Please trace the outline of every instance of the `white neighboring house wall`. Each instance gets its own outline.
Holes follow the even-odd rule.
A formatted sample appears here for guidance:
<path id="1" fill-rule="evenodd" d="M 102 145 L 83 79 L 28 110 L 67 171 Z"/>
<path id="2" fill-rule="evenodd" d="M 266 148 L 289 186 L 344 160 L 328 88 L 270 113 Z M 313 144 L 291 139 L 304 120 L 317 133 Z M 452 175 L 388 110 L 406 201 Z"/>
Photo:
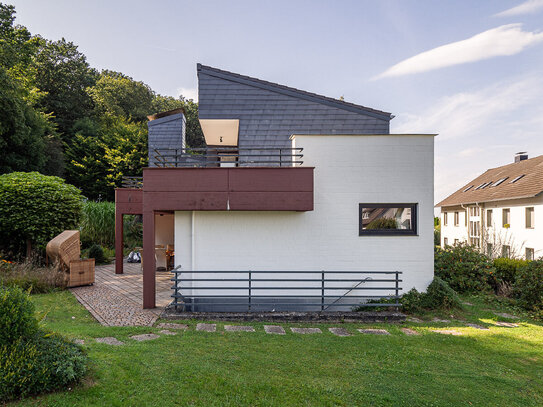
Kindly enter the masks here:
<path id="1" fill-rule="evenodd" d="M 195 212 L 175 211 L 175 263 L 184 270 L 228 270 L 319 271 L 314 275 L 307 275 L 308 278 L 320 278 L 320 270 L 341 271 L 403 271 L 401 286 L 405 292 L 414 287 L 424 292 L 433 278 L 433 193 L 434 139 L 433 135 L 303 135 L 294 137 L 296 147 L 302 147 L 304 166 L 314 166 L 314 210 L 306 212 L 199 211 Z M 359 203 L 417 203 L 418 236 L 359 236 Z M 184 295 L 211 293 L 195 287 L 205 287 L 206 283 L 185 284 Z M 282 295 L 297 293 L 292 290 L 281 292 L 260 290 L 258 294 Z M 302 292 L 298 294 L 320 294 L 320 281 L 314 293 Z M 185 278 L 197 275 L 186 272 Z M 231 294 L 241 293 L 232 289 Z M 207 277 L 198 273 L 199 278 Z M 277 277 L 289 277 L 285 274 Z"/>
<path id="2" fill-rule="evenodd" d="M 534 259 L 543 256 L 543 195 L 533 198 L 517 199 L 479 203 L 480 211 L 481 232 L 482 236 L 481 243 L 481 250 L 486 253 L 488 249 L 487 244 L 491 243 L 494 255 L 501 255 L 503 245 L 509 245 L 511 257 L 526 258 L 526 248 L 534 249 Z M 441 244 L 443 248 L 446 238 L 449 245 L 453 245 L 455 240 L 469 242 L 469 230 L 464 223 L 465 212 L 461 214 L 460 226 L 454 227 L 454 213 L 459 207 L 442 207 L 441 212 Z M 532 228 L 526 228 L 526 208 L 534 208 L 534 223 Z M 503 209 L 510 209 L 510 220 L 509 227 L 504 227 Z M 492 210 L 490 226 L 487 224 L 488 210 Z M 448 225 L 444 225 L 445 212 L 447 213 Z M 476 205 L 465 205 L 467 209 Z"/>

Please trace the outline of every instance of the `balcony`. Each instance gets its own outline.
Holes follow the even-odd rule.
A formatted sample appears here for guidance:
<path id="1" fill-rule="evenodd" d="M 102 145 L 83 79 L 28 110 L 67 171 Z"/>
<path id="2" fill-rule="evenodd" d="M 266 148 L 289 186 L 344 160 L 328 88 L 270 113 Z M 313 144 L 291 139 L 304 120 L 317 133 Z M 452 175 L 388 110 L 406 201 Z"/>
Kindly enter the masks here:
<path id="1" fill-rule="evenodd" d="M 217 147 L 218 148 L 190 149 L 154 150 L 156 167 L 143 168 L 143 177 L 124 177 L 122 187 L 116 190 L 116 202 L 132 211 L 138 210 L 173 211 L 193 210 L 212 211 L 313 211 L 313 167 L 303 167 L 303 156 L 301 148 L 257 148 Z"/>

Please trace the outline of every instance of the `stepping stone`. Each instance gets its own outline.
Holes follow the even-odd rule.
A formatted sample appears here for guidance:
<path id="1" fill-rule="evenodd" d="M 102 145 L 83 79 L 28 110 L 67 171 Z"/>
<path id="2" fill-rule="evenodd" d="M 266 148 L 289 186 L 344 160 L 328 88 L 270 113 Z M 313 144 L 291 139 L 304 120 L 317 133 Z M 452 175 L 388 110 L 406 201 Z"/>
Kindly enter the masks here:
<path id="1" fill-rule="evenodd" d="M 216 324 L 198 323 L 196 329 L 197 331 L 212 332 L 216 332 Z"/>
<path id="2" fill-rule="evenodd" d="M 442 319 L 434 317 L 432 320 L 432 322 L 449 323 L 452 321 L 447 319 Z"/>
<path id="3" fill-rule="evenodd" d="M 420 333 L 412 329 L 408 328 L 401 328 L 401 331 L 405 334 L 409 336 L 415 336 L 420 335 Z"/>
<path id="4" fill-rule="evenodd" d="M 390 334 L 387 330 L 383 329 L 358 329 L 359 332 L 364 334 L 383 335 L 390 335 Z"/>
<path id="5" fill-rule="evenodd" d="M 312 334 L 321 333 L 323 332 L 319 329 L 321 328 L 296 328 L 292 327 L 291 330 L 293 333 L 304 334 Z"/>
<path id="6" fill-rule="evenodd" d="M 166 329 L 173 329 L 186 330 L 190 327 L 186 324 L 170 323 L 160 323 L 156 326 L 159 328 Z"/>
<path id="7" fill-rule="evenodd" d="M 332 334 L 342 337 L 351 336 L 350 332 L 344 328 L 331 327 L 329 330 Z"/>
<path id="8" fill-rule="evenodd" d="M 488 330 L 489 328 L 478 324 L 470 323 L 466 323 L 467 326 L 470 327 L 481 330 Z"/>
<path id="9" fill-rule="evenodd" d="M 130 338 L 137 341 L 144 341 L 156 339 L 160 337 L 159 335 L 154 334 L 150 333 L 152 334 L 143 334 L 131 336 Z"/>
<path id="10" fill-rule="evenodd" d="M 493 324 L 500 327 L 514 328 L 519 327 L 519 325 L 515 323 L 506 322 L 498 321 Z"/>
<path id="11" fill-rule="evenodd" d="M 170 331 L 170 330 L 165 329 L 158 332 L 161 334 L 168 335 L 177 335 L 177 332 Z"/>
<path id="12" fill-rule="evenodd" d="M 124 345 L 124 342 L 120 341 L 113 337 L 104 337 L 102 338 L 95 338 L 96 342 L 111 345 L 117 346 Z"/>
<path id="13" fill-rule="evenodd" d="M 255 330 L 252 326 L 232 325 L 225 325 L 224 327 L 225 331 L 234 332 L 242 331 L 243 332 L 255 332 Z"/>
<path id="14" fill-rule="evenodd" d="M 511 319 L 519 319 L 519 317 L 518 316 L 507 313 L 494 312 L 495 315 L 506 318 Z"/>
<path id="15" fill-rule="evenodd" d="M 286 334 L 284 329 L 282 326 L 278 326 L 264 325 L 265 332 L 268 334 L 273 334 L 284 335 Z"/>
<path id="16" fill-rule="evenodd" d="M 469 302 L 462 302 L 462 305 L 473 306 L 473 304 Z"/>
<path id="17" fill-rule="evenodd" d="M 411 317 L 407 318 L 407 321 L 416 323 L 420 323 L 424 322 L 420 319 L 415 317 Z"/>
<path id="18" fill-rule="evenodd" d="M 444 330 L 431 330 L 431 331 L 436 333 L 448 335 L 459 336 L 463 335 L 462 332 L 461 332 L 454 330 L 446 329 L 442 329 Z"/>
<path id="19" fill-rule="evenodd" d="M 76 339 L 72 342 L 78 345 L 84 345 L 85 343 L 85 341 L 81 339 Z"/>

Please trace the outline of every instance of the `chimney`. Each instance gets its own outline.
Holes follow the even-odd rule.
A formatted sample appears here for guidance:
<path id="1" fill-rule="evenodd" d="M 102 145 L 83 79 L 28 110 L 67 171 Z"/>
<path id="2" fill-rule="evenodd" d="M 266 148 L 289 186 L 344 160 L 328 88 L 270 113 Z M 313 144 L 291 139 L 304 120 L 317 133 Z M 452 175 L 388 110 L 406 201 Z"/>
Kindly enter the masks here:
<path id="1" fill-rule="evenodd" d="M 514 163 L 519 163 L 517 162 L 523 161 L 528 159 L 528 155 L 527 152 L 518 152 L 517 154 L 516 152 L 514 159 Z"/>
<path id="2" fill-rule="evenodd" d="M 185 137 L 186 121 L 183 108 L 176 109 L 148 116 L 148 143 L 149 167 L 156 167 L 156 154 L 155 149 L 159 150 L 170 149 L 181 149 L 185 148 Z"/>

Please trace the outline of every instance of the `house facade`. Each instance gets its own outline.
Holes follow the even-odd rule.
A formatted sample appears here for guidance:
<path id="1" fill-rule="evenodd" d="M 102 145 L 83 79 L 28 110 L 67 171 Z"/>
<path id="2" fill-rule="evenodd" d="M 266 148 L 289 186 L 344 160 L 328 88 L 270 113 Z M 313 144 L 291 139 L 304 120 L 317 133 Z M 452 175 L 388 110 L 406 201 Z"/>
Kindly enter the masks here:
<path id="1" fill-rule="evenodd" d="M 122 273 L 122 223 L 124 214 L 143 213 L 144 240 L 143 244 L 144 308 L 154 307 L 154 280 L 160 260 L 156 250 L 171 246 L 177 277 L 175 295 L 188 311 L 242 311 L 247 309 L 265 311 L 328 310 L 349 309 L 372 298 L 397 295 L 412 288 L 424 291 L 433 278 L 433 168 L 434 134 L 389 134 L 392 114 L 198 64 L 199 94 L 199 117 L 207 147 L 201 150 L 185 147 L 183 112 L 168 112 L 150 117 L 149 130 L 150 167 L 143 170 L 143 182 L 116 190 L 117 251 L 116 272 Z"/>
<path id="2" fill-rule="evenodd" d="M 436 205 L 441 208 L 441 246 L 453 245 L 462 241 L 479 248 L 492 257 L 512 257 L 530 260 L 541 257 L 543 252 L 543 155 L 529 159 L 526 153 L 517 153 L 513 163 L 488 170 Z"/>

